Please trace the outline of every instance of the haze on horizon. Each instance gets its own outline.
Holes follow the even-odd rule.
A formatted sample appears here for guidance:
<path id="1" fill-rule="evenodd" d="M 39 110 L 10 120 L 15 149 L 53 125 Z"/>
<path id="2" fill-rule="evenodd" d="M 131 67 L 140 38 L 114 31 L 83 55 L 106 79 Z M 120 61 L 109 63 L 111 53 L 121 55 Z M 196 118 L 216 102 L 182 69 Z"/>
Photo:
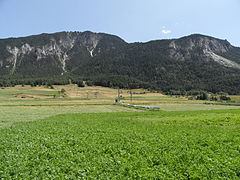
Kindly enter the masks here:
<path id="1" fill-rule="evenodd" d="M 62 31 L 86 31 L 101 32 L 113 34 L 119 36 L 128 42 L 144 42 L 157 39 L 162 39 L 177 38 L 188 35 L 197 33 L 212 36 L 217 38 L 226 39 L 232 44 L 236 46 L 240 46 L 240 40 L 238 35 L 240 30 L 240 25 L 237 20 L 240 10 L 240 1 L 236 0 L 181 0 L 183 1 L 173 0 L 166 1 L 152 0 L 147 1 L 143 0 L 123 0 L 119 1 L 103 0 L 99 1 L 89 0 L 53 0 L 49 1 L 45 0 L 38 1 L 24 0 L 0 0 L 0 38 L 19 37 L 43 33 L 52 33 Z"/>

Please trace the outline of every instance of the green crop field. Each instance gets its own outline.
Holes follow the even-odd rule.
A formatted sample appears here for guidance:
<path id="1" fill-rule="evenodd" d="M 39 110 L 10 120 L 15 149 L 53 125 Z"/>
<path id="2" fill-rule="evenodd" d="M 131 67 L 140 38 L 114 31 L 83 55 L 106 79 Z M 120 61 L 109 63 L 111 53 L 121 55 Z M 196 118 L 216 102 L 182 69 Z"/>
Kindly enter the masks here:
<path id="1" fill-rule="evenodd" d="M 219 105 L 203 101 L 189 100 L 185 97 L 172 97 L 139 89 L 135 92 L 143 92 L 146 94 L 134 94 L 133 98 L 130 98 L 127 90 L 121 90 L 122 101 L 128 103 L 160 107 L 160 111 L 147 111 L 143 109 L 130 108 L 113 104 L 117 90 L 103 87 L 91 87 L 79 88 L 73 84 L 66 86 L 56 86 L 52 89 L 41 87 L 19 86 L 0 89 L 0 179 L 240 179 L 240 106 L 230 106 L 223 103 Z M 61 89 L 65 89 L 64 96 L 58 94 Z M 232 99 L 237 102 L 239 97 L 235 95 Z"/>
<path id="2" fill-rule="evenodd" d="M 0 128 L 3 127 L 8 127 L 12 125 L 13 123 L 18 122 L 32 121 L 36 120 L 40 120 L 47 117 L 53 116 L 58 114 L 73 113 L 88 113 L 109 112 L 121 112 L 136 111 L 140 111 L 142 110 L 131 109 L 119 106 L 107 105 L 83 105 L 79 106 L 0 106 Z"/>
<path id="3" fill-rule="evenodd" d="M 240 110 L 216 110 L 213 111 L 151 112 L 100 113 L 84 114 L 65 114 L 47 118 L 39 121 L 15 123 L 9 128 L 4 128 L 0 130 L 0 135 L 1 139 L 0 146 L 0 177 L 3 179 L 32 179 L 36 178 L 43 179 L 113 179 L 213 179 L 240 179 Z"/>

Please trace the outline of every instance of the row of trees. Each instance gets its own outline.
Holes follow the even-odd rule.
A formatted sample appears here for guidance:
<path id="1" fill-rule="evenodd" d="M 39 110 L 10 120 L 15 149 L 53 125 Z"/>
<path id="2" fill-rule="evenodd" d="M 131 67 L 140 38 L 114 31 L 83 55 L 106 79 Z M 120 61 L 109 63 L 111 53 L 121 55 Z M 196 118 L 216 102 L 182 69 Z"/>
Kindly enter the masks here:
<path id="1" fill-rule="evenodd" d="M 72 78 L 64 77 L 61 77 L 57 78 L 23 78 L 19 79 L 15 78 L 14 79 L 10 78 L 0 79 L 0 87 L 12 87 L 18 85 L 23 85 L 40 86 L 48 86 L 57 85 L 61 85 L 72 84 L 70 83 L 76 84 L 80 87 L 84 87 L 83 79 L 81 78 Z"/>
<path id="2" fill-rule="evenodd" d="M 171 90 L 165 93 L 166 95 L 175 96 L 190 96 L 189 99 L 192 100 L 202 100 L 219 101 L 217 100 L 224 101 L 230 101 L 231 99 L 228 95 L 228 94 L 224 92 L 212 93 L 206 91 L 198 90 L 192 90 L 188 91 L 182 90 L 184 91 L 178 90 Z"/>
<path id="3" fill-rule="evenodd" d="M 0 87 L 10 87 L 18 85 L 22 85 L 41 86 L 64 85 L 69 84 L 77 84 L 79 88 L 80 87 L 84 87 L 86 82 L 86 85 L 91 86 L 99 86 L 115 88 L 135 89 L 139 88 L 150 89 L 156 89 L 154 86 L 148 83 L 124 76 L 98 76 L 100 77 L 84 78 L 86 79 L 74 77 L 68 77 L 48 78 L 23 78 L 19 79 L 15 78 L 10 78 L 0 79 Z"/>

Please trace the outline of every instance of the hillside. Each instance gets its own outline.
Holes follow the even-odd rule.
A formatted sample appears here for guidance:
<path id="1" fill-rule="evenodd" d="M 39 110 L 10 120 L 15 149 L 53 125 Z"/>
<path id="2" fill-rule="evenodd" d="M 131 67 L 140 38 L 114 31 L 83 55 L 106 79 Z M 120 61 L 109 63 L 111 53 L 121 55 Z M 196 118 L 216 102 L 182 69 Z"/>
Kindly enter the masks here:
<path id="1" fill-rule="evenodd" d="M 35 81 L 35 84 L 43 84 L 50 79 L 53 84 L 67 84 L 71 78 L 74 82 L 85 80 L 90 84 L 100 85 L 104 86 L 126 88 L 137 88 L 141 87 L 158 89 L 162 91 L 177 90 L 185 91 L 194 90 L 204 90 L 212 92 L 226 92 L 230 94 L 240 94 L 240 49 L 231 45 L 228 41 L 198 34 L 191 35 L 177 39 L 152 41 L 145 43 L 128 43 L 116 36 L 102 33 L 87 32 L 63 32 L 52 34 L 44 34 L 20 38 L 0 39 L 0 86 L 6 85 L 27 83 Z"/>

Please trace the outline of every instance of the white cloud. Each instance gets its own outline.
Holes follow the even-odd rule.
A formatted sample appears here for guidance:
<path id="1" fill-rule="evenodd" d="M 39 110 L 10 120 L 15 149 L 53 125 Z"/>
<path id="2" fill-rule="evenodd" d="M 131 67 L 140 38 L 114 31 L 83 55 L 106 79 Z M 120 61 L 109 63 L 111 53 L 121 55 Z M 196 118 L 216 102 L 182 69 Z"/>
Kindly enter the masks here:
<path id="1" fill-rule="evenodd" d="M 163 29 L 161 32 L 164 34 L 171 34 L 173 32 L 170 30 Z"/>

